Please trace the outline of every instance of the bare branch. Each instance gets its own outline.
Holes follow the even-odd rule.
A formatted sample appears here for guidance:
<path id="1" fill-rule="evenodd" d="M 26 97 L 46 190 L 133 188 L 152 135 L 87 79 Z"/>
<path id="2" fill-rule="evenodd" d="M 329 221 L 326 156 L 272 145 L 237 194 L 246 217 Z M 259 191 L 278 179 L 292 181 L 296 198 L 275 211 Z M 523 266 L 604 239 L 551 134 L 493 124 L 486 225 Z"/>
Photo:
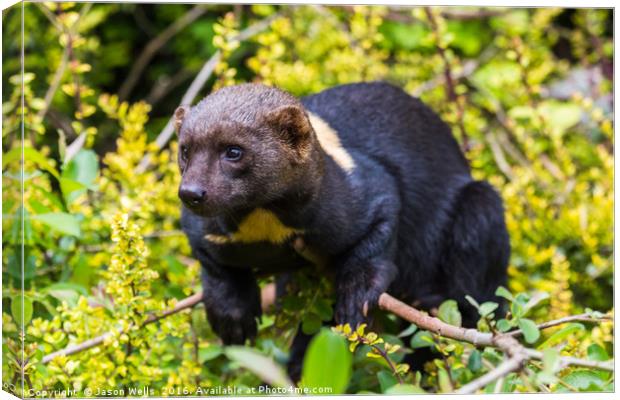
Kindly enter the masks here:
<path id="1" fill-rule="evenodd" d="M 505 15 L 507 13 L 506 9 L 490 9 L 466 10 L 461 10 L 455 9 L 453 10 L 447 9 L 441 12 L 442 17 L 449 19 L 460 20 L 471 20 L 482 19 L 499 16 Z"/>
<path id="2" fill-rule="evenodd" d="M 118 96 L 121 101 L 127 99 L 129 95 L 135 86 L 145 68 L 158 51 L 173 37 L 205 13 L 208 6 L 204 4 L 198 4 L 173 23 L 167 28 L 149 42 L 138 57 L 120 88 Z"/>
<path id="3" fill-rule="evenodd" d="M 48 363 L 57 357 L 62 356 L 67 356 L 75 354 L 89 349 L 101 345 L 109 337 L 110 337 L 115 333 L 109 332 L 76 345 L 70 346 L 58 351 L 49 354 L 43 357 L 41 362 L 44 364 Z"/>
<path id="4" fill-rule="evenodd" d="M 163 98 L 176 88 L 194 75 L 188 69 L 183 69 L 171 76 L 163 75 L 157 79 L 157 81 L 146 98 L 146 102 L 150 104 L 153 107 Z"/>
<path id="5" fill-rule="evenodd" d="M 37 113 L 37 118 L 41 118 L 45 117 L 50 106 L 54 96 L 60 85 L 61 81 L 66 69 L 68 63 L 69 55 L 68 47 L 64 47 L 62 56 L 61 60 L 48 89 L 44 98 L 44 107 Z"/>
<path id="6" fill-rule="evenodd" d="M 461 132 L 461 136 L 463 152 L 467 153 L 470 147 L 468 135 L 465 128 L 463 119 L 464 113 L 464 108 L 461 100 L 461 96 L 458 96 L 456 92 L 456 87 L 452 69 L 446 50 L 441 43 L 441 34 L 438 23 L 430 7 L 425 7 L 424 10 L 436 40 L 438 54 L 439 54 L 442 60 L 444 69 L 444 75 L 446 86 L 446 95 L 447 99 L 455 104 L 457 113 L 457 124 Z"/>
<path id="7" fill-rule="evenodd" d="M 508 358 L 498 366 L 479 378 L 472 381 L 458 389 L 455 393 L 462 394 L 471 394 L 491 383 L 504 377 L 510 373 L 519 370 L 522 366 L 522 360 L 514 358 Z"/>
<path id="8" fill-rule="evenodd" d="M 584 314 L 569 316 L 554 320 L 542 323 L 537 326 L 539 330 L 571 322 L 598 323 L 605 321 L 611 321 L 612 319 L 610 315 L 605 315 L 599 318 L 594 318 L 589 315 L 584 313 Z M 521 329 L 513 331 L 508 332 L 505 334 L 512 336 L 520 336 L 522 333 Z"/>
<path id="9" fill-rule="evenodd" d="M 37 113 L 37 118 L 43 118 L 49 109 L 54 96 L 59 87 L 70 57 L 71 50 L 69 46 L 64 48 L 60 63 L 56 71 L 44 98 L 44 107 Z M 70 38 L 77 31 L 80 22 L 83 16 L 91 9 L 92 5 L 91 3 L 86 4 L 80 11 L 80 13 L 77 19 L 67 31 L 57 20 L 55 15 L 44 5 L 36 3 L 39 8 L 57 29 L 61 32 L 66 32 Z"/>
<path id="10" fill-rule="evenodd" d="M 65 156 L 63 161 L 66 165 L 83 147 L 86 141 L 87 136 L 86 132 L 82 132 L 66 149 Z"/>
<path id="11" fill-rule="evenodd" d="M 108 332 L 99 336 L 76 345 L 71 345 L 61 350 L 49 354 L 42 358 L 42 363 L 46 364 L 55 358 L 62 355 L 67 356 L 78 353 L 103 344 L 106 339 L 114 334 L 114 332 Z M 164 318 L 195 306 L 202 300 L 203 296 L 202 292 L 198 292 L 177 302 L 173 308 L 166 310 L 160 314 L 150 314 L 142 326 L 158 321 Z M 268 309 L 275 301 L 275 284 L 268 284 L 263 289 L 261 293 L 262 306 L 264 310 Z M 118 331 L 123 333 L 123 330 Z"/>
<path id="12" fill-rule="evenodd" d="M 514 175 L 510 166 L 505 157 L 504 152 L 502 148 L 499 144 L 497 139 L 494 133 L 490 132 L 484 137 L 486 138 L 490 148 L 496 164 L 502 173 L 510 180 L 514 179 Z"/>
<path id="13" fill-rule="evenodd" d="M 388 311 L 410 322 L 416 324 L 418 328 L 430 331 L 442 336 L 471 343 L 478 346 L 493 346 L 493 337 L 491 333 L 486 333 L 480 332 L 474 329 L 469 329 L 450 325 L 434 317 L 432 317 L 412 307 L 384 292 L 379 298 L 379 307 L 384 310 Z"/>
<path id="14" fill-rule="evenodd" d="M 598 361 L 582 359 L 574 357 L 568 356 L 563 356 L 559 358 L 560 368 L 561 369 L 571 365 L 604 370 L 613 371 L 614 369 L 613 361 Z M 525 351 L 528 356 L 528 358 L 542 360 L 543 358 L 543 353 L 539 351 L 531 349 L 526 348 Z"/>

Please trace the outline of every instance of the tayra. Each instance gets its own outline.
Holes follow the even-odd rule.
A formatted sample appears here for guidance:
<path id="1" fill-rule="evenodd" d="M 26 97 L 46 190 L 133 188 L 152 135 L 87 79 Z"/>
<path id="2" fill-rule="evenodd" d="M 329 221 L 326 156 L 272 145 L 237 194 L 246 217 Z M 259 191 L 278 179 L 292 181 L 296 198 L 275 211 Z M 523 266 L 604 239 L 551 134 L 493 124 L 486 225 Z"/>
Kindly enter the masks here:
<path id="1" fill-rule="evenodd" d="M 476 312 L 463 298 L 468 294 L 480 302 L 493 299 L 495 289 L 505 282 L 509 248 L 501 198 L 487 182 L 472 180 L 467 162 L 447 125 L 429 108 L 400 89 L 384 82 L 345 84 L 299 100 L 279 89 L 258 84 L 245 84 L 224 88 L 211 94 L 194 107 L 181 106 L 174 112 L 179 138 L 179 162 L 182 175 L 179 196 L 183 203 L 181 223 L 196 257 L 202 264 L 204 297 L 209 323 L 225 344 L 240 344 L 255 336 L 261 309 L 257 274 L 276 274 L 313 264 L 294 247 L 301 241 L 314 255 L 327 262 L 327 270 L 333 273 L 336 297 L 335 322 L 355 325 L 365 320 L 366 311 L 375 307 L 382 291 L 425 308 L 435 307 L 448 298 L 457 300 L 467 326 L 475 324 Z M 295 339 L 302 350 L 308 338 Z"/>

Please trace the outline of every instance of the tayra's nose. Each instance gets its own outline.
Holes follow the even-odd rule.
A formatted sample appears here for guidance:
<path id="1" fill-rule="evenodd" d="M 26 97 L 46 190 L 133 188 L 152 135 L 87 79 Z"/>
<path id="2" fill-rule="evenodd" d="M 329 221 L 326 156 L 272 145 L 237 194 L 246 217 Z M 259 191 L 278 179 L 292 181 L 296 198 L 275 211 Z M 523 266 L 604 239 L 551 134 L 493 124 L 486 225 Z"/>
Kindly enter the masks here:
<path id="1" fill-rule="evenodd" d="M 201 204 L 205 200 L 206 196 L 206 191 L 196 186 L 187 185 L 187 186 L 184 185 L 180 187 L 178 194 L 181 200 L 185 203 L 190 206 L 197 206 Z"/>

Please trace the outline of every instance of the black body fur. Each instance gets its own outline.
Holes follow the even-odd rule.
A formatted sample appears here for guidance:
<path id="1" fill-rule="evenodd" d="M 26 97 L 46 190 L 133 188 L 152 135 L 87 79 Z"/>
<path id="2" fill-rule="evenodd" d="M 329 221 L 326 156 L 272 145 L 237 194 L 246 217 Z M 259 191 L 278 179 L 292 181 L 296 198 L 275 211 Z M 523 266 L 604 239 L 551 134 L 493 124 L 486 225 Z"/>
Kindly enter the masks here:
<path id="1" fill-rule="evenodd" d="M 267 243 L 213 244 L 203 238 L 210 231 L 225 234 L 234 231 L 244 216 L 257 206 L 271 211 L 287 226 L 302 230 L 303 242 L 330 258 L 330 270 L 334 272 L 336 293 L 335 322 L 356 324 L 364 320 L 363 305 L 376 306 L 379 295 L 385 291 L 405 302 L 429 309 L 449 298 L 457 300 L 466 325 L 473 326 L 477 318 L 476 312 L 463 298 L 467 294 L 480 301 L 495 300 L 494 289 L 505 283 L 510 241 L 505 227 L 502 200 L 488 183 L 472 180 L 467 163 L 448 127 L 438 116 L 420 101 L 391 85 L 377 82 L 342 85 L 302 99 L 303 108 L 323 119 L 336 131 L 343 146 L 355 162 L 355 167 L 349 174 L 321 149 L 315 149 L 315 162 L 307 165 L 318 170 L 300 177 L 278 196 L 213 216 L 183 208 L 182 226 L 189 238 L 194 253 L 203 265 L 204 300 L 212 327 L 225 343 L 242 343 L 256 334 L 256 317 L 260 316 L 260 298 L 255 273 L 277 273 L 309 265 L 293 249 L 289 242 L 279 245 Z M 255 85 L 243 85 L 230 89 L 226 102 L 244 104 L 244 91 L 277 90 Z M 294 343 L 292 375 L 299 375 L 299 362 L 309 338 L 300 337 Z M 190 111 L 194 131 L 207 109 L 199 104 Z M 185 134 L 186 122 L 181 122 L 180 142 Z M 248 120 L 261 118 L 253 114 Z"/>

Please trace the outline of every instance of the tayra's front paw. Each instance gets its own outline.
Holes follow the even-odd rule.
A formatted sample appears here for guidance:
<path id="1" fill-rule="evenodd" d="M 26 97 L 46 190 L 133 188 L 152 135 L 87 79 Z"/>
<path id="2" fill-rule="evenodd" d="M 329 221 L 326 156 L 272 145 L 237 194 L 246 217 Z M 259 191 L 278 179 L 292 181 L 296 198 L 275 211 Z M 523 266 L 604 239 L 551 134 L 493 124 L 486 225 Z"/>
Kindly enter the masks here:
<path id="1" fill-rule="evenodd" d="M 337 297 L 335 309 L 335 316 L 337 324 L 343 324 L 348 323 L 354 328 L 359 324 L 365 322 L 369 322 L 369 313 L 377 307 L 379 296 L 388 289 L 389 284 L 394 276 L 390 268 L 381 268 L 383 265 L 376 265 L 365 269 L 360 268 L 356 271 L 342 271 L 337 278 Z"/>
<path id="2" fill-rule="evenodd" d="M 335 307 L 335 319 L 338 324 L 342 324 L 349 323 L 354 328 L 364 322 L 368 322 L 368 313 L 376 307 L 378 303 L 378 299 L 383 290 L 375 289 L 368 289 L 361 288 L 357 289 L 350 289 L 344 290 L 337 295 L 337 299 Z"/>
<path id="3" fill-rule="evenodd" d="M 260 307 L 255 307 L 248 305 L 238 306 L 240 305 L 230 306 L 222 305 L 207 308 L 207 317 L 212 329 L 221 339 L 224 345 L 243 345 L 247 339 L 252 340 L 257 336 L 257 320 L 260 316 Z"/>

